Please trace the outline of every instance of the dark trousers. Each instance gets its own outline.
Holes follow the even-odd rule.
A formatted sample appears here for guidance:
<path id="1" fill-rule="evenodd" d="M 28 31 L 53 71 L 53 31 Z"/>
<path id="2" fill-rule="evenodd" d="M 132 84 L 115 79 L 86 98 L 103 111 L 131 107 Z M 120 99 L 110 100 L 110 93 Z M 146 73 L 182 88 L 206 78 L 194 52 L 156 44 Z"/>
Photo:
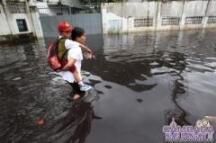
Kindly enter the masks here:
<path id="1" fill-rule="evenodd" d="M 80 87 L 78 83 L 76 82 L 72 82 L 74 83 L 68 83 L 71 85 L 73 92 L 72 90 L 72 95 L 70 96 L 74 96 L 75 94 L 79 94 L 80 96 L 84 96 L 85 92 L 80 90 Z"/>

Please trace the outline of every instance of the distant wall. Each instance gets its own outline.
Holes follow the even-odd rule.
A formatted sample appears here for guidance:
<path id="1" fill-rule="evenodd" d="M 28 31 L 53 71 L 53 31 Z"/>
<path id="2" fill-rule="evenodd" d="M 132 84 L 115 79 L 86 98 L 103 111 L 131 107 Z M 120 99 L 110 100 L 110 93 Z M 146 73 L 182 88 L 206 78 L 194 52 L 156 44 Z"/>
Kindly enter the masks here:
<path id="1" fill-rule="evenodd" d="M 69 15 L 51 16 L 41 16 L 40 19 L 43 31 L 44 37 L 57 37 L 59 34 L 57 30 L 57 26 L 60 21 L 67 21 L 73 24 L 73 26 L 77 26 L 85 29 L 85 33 L 88 35 L 101 34 L 102 32 L 101 15 L 102 14 L 96 13 L 92 14 L 83 14 Z"/>
<path id="2" fill-rule="evenodd" d="M 216 6 L 215 8 L 216 4 L 216 1 L 212 0 L 210 1 L 209 2 L 209 3 L 207 11 L 207 16 L 215 16 L 216 14 Z"/>
<path id="3" fill-rule="evenodd" d="M 101 9 L 102 13 L 103 33 L 123 33 L 143 31 L 166 30 L 183 30 L 192 29 L 209 28 L 216 27 L 216 0 L 195 0 L 193 1 L 175 1 L 163 2 L 159 1 L 141 2 L 114 3 L 106 3 L 102 4 Z"/>

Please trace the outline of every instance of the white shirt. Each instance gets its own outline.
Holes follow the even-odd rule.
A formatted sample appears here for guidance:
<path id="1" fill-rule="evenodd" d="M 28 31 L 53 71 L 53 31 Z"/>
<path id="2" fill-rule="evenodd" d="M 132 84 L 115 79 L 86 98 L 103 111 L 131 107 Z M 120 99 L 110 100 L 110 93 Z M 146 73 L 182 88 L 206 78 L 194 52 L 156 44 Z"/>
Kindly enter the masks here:
<path id="1" fill-rule="evenodd" d="M 67 39 L 65 42 L 65 48 L 68 49 L 67 58 L 72 58 L 76 60 L 75 65 L 77 70 L 80 75 L 80 76 L 82 80 L 81 73 L 81 65 L 83 58 L 83 56 L 81 48 L 79 46 L 80 44 L 78 42 Z M 75 80 L 73 75 L 74 74 L 69 71 L 60 71 L 62 72 L 58 72 L 58 76 L 59 75 L 65 80 L 71 83 L 73 83 Z"/>

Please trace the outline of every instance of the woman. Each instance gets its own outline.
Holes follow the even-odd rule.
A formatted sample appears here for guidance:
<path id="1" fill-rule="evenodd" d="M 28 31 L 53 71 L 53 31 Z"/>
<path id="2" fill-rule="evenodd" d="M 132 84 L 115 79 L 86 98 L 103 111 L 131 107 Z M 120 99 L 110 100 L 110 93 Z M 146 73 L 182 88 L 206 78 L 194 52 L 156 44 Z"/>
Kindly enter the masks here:
<path id="1" fill-rule="evenodd" d="M 77 100 L 78 99 L 85 94 L 85 91 L 81 90 L 80 82 L 79 84 L 75 79 L 74 75 L 78 75 L 75 77 L 79 77 L 79 80 L 82 81 L 81 71 L 81 67 L 83 58 L 82 48 L 86 43 L 86 39 L 85 32 L 82 28 L 76 27 L 72 30 L 71 34 L 71 38 L 73 41 L 74 42 L 73 47 L 68 49 L 67 56 L 67 63 L 63 68 L 63 70 L 66 69 L 70 69 L 71 67 L 75 67 L 75 74 L 74 74 L 70 72 L 66 71 L 61 71 L 61 74 L 65 80 L 69 82 L 73 89 L 73 100 Z M 87 52 L 86 57 L 87 59 L 91 59 L 94 58 L 92 52 Z M 85 84 L 85 89 L 89 89 L 88 90 L 92 87 Z M 82 46 L 80 46 L 81 44 Z"/>

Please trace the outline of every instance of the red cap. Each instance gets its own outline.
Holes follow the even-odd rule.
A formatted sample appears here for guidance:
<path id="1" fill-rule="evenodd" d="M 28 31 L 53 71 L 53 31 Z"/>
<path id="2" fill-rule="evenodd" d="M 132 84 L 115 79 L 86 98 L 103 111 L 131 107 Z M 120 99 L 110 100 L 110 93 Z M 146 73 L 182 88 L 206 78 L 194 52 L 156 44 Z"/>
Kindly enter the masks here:
<path id="1" fill-rule="evenodd" d="M 66 21 L 63 21 L 59 23 L 58 26 L 58 31 L 61 32 L 71 32 L 73 28 L 71 24 L 70 26 L 70 23 Z"/>

